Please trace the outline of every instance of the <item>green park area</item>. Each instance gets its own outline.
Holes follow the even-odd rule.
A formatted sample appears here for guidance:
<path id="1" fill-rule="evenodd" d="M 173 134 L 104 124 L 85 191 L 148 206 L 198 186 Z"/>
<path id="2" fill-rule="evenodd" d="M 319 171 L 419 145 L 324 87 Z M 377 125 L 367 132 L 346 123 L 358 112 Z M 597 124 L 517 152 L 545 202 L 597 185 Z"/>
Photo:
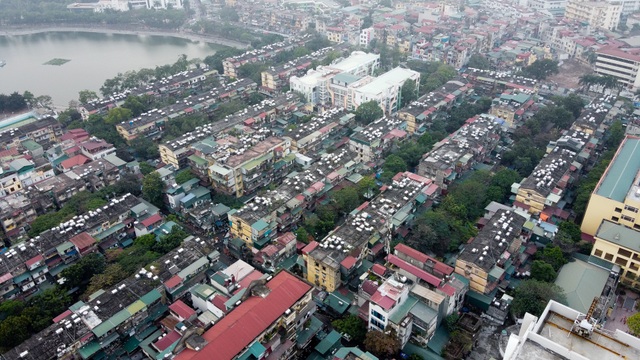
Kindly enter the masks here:
<path id="1" fill-rule="evenodd" d="M 68 62 L 72 60 L 69 59 L 55 58 L 44 63 L 43 65 L 52 65 L 59 66 L 63 65 Z"/>

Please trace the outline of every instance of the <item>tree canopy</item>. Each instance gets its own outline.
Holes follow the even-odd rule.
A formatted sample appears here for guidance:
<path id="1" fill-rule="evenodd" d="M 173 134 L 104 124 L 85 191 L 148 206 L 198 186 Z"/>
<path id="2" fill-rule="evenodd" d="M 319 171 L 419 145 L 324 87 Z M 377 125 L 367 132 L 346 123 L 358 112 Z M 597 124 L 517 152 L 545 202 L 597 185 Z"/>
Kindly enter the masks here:
<path id="1" fill-rule="evenodd" d="M 539 80 L 543 80 L 550 76 L 559 72 L 558 66 L 558 62 L 554 60 L 546 59 L 539 59 L 530 65 L 526 67 L 522 70 L 523 75 Z"/>
<path id="2" fill-rule="evenodd" d="M 366 125 L 382 117 L 384 113 L 379 104 L 375 100 L 371 100 L 362 104 L 356 109 L 355 114 L 355 119 L 359 124 Z"/>
<path id="3" fill-rule="evenodd" d="M 467 66 L 470 68 L 481 69 L 490 69 L 490 65 L 489 61 L 486 57 L 481 54 L 477 53 L 475 53 L 470 56 Z"/>
<path id="4" fill-rule="evenodd" d="M 627 320 L 626 324 L 629 329 L 630 332 L 635 336 L 640 336 L 640 313 L 635 313 L 635 314 L 628 317 Z"/>
<path id="5" fill-rule="evenodd" d="M 350 337 L 351 341 L 358 344 L 363 342 L 367 333 L 366 323 L 356 315 L 349 315 L 341 319 L 334 320 L 331 324 L 336 330 L 342 334 L 346 334 Z"/>
<path id="6" fill-rule="evenodd" d="M 148 174 L 143 178 L 142 191 L 143 198 L 159 208 L 164 208 L 164 194 L 163 196 L 164 185 L 158 173 L 155 171 Z"/>
<path id="7" fill-rule="evenodd" d="M 366 350 L 383 359 L 392 358 L 399 352 L 401 344 L 393 330 L 390 330 L 388 334 L 383 332 L 374 330 L 375 331 L 368 331 L 366 335 L 363 343 L 366 349 Z"/>
<path id="8" fill-rule="evenodd" d="M 520 283 L 515 292 L 514 300 L 512 301 L 511 308 L 512 313 L 517 317 L 522 317 L 527 312 L 533 315 L 537 316 L 541 315 L 549 300 L 554 300 L 563 303 L 567 302 L 562 289 L 556 285 L 551 283 L 535 280 L 527 280 Z"/>

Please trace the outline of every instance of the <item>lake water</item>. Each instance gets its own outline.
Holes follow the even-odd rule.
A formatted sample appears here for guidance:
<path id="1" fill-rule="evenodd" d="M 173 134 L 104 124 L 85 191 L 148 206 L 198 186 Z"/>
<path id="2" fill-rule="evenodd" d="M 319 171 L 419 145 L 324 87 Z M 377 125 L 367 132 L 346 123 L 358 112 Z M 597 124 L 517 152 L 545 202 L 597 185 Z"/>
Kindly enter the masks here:
<path id="1" fill-rule="evenodd" d="M 160 36 L 108 34 L 73 32 L 52 32 L 29 35 L 0 36 L 0 60 L 6 60 L 6 65 L 0 68 L 0 93 L 8 94 L 15 91 L 22 92 L 27 90 L 36 95 L 50 95 L 57 106 L 67 106 L 70 100 L 77 99 L 79 90 L 88 89 L 98 92 L 106 79 L 114 77 L 116 73 L 174 63 L 181 54 L 186 54 L 189 59 L 205 57 L 214 54 L 220 45 L 201 43 L 172 37 Z M 43 64 L 55 58 L 71 60 L 60 66 Z"/>

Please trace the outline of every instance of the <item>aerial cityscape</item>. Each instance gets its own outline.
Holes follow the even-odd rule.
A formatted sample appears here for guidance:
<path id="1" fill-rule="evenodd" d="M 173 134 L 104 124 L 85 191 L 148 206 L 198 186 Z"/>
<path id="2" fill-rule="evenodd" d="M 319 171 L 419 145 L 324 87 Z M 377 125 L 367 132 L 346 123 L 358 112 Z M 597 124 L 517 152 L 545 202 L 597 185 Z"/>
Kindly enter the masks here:
<path id="1" fill-rule="evenodd" d="M 255 360 L 471 360 L 640 359 L 640 0 L 33 0 L 0 0 L 0 360 L 98 359 Z"/>

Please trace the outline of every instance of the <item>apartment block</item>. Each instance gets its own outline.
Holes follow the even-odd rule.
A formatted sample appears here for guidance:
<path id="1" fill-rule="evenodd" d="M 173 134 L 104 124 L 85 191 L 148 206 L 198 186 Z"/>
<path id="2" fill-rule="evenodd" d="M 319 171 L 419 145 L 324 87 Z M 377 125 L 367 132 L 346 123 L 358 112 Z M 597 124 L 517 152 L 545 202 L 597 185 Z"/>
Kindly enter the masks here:
<path id="1" fill-rule="evenodd" d="M 382 160 L 383 156 L 391 147 L 395 143 L 403 140 L 407 138 L 407 133 L 400 129 L 401 121 L 396 118 L 385 117 L 376 120 L 365 127 L 360 131 L 353 134 L 349 140 L 349 147 L 357 156 L 353 159 L 357 162 L 377 162 Z"/>
<path id="2" fill-rule="evenodd" d="M 494 295 L 498 289 L 505 290 L 505 284 L 509 279 L 527 260 L 528 256 L 524 251 L 525 245 L 528 239 L 528 234 L 523 229 L 526 219 L 512 211 L 500 209 L 494 214 L 485 226 L 465 247 L 456 261 L 455 272 L 470 281 L 470 292 L 476 292 L 475 298 L 486 300 L 484 305 L 488 308 Z"/>
<path id="3" fill-rule="evenodd" d="M 363 204 L 353 211 L 351 220 L 337 228 L 326 237 L 319 242 L 308 245 L 306 249 L 306 264 L 307 272 L 306 277 L 308 281 L 329 292 L 333 292 L 343 284 L 347 282 L 354 276 L 356 267 L 352 265 L 369 256 L 374 257 L 381 254 L 385 246 L 386 239 L 407 221 L 412 210 L 421 204 L 417 199 L 426 200 L 425 192 L 433 184 L 432 180 L 421 177 L 402 177 L 391 186 L 382 186 L 380 194 L 370 201 Z"/>
<path id="4" fill-rule="evenodd" d="M 501 94 L 499 98 L 494 99 L 489 113 L 498 117 L 505 121 L 505 125 L 509 128 L 514 128 L 522 123 L 526 118 L 525 114 L 531 107 L 534 103 L 533 97 L 531 91 L 511 91 Z"/>
<path id="5" fill-rule="evenodd" d="M 494 116 L 483 114 L 471 118 L 459 129 L 445 139 L 434 145 L 433 149 L 423 156 L 418 166 L 418 174 L 435 179 L 436 184 L 445 190 L 455 179 L 465 174 L 473 165 L 486 161 L 499 142 L 501 129 Z"/>
<path id="6" fill-rule="evenodd" d="M 623 86 L 633 91 L 637 90 L 640 86 L 640 77 L 638 71 L 640 64 L 640 48 L 621 49 L 610 47 L 604 47 L 596 51 L 597 56 L 595 66 L 596 73 L 600 75 L 607 75 L 616 77 Z"/>
<path id="7" fill-rule="evenodd" d="M 640 138 L 633 136 L 627 136 L 622 142 L 610 164 L 593 191 L 590 198 L 581 227 L 582 232 L 595 236 L 603 221 L 608 221 L 632 229 L 640 231 L 640 217 L 638 213 L 640 206 Z"/>
<path id="8" fill-rule="evenodd" d="M 594 27 L 609 30 L 616 30 L 618 26 L 622 9 L 622 4 L 618 1 L 593 1 L 569 0 L 566 6 L 564 15 L 565 19 L 585 22 Z"/>
<path id="9" fill-rule="evenodd" d="M 256 91 L 258 85 L 249 79 L 242 79 L 221 86 L 209 91 L 204 94 L 190 95 L 177 103 L 161 109 L 154 109 L 142 114 L 138 117 L 121 123 L 116 125 L 117 132 L 127 141 L 131 141 L 140 136 L 148 137 L 155 139 L 161 137 L 165 123 L 179 117 L 199 112 L 205 112 L 207 113 L 215 111 L 219 104 L 225 102 L 235 99 L 245 97 L 249 94 Z"/>
<path id="10" fill-rule="evenodd" d="M 176 347 L 175 351 L 177 360 L 219 359 L 224 360 L 253 357 L 262 358 L 269 353 L 277 358 L 292 358 L 296 353 L 297 330 L 303 328 L 306 321 L 315 311 L 315 306 L 312 300 L 312 286 L 284 270 L 275 275 L 253 281 L 239 300 L 239 305 L 201 335 L 194 333 L 187 336 L 183 345 Z"/>
<path id="11" fill-rule="evenodd" d="M 451 80 L 439 88 L 426 94 L 402 108 L 398 112 L 398 118 L 406 123 L 406 131 L 410 134 L 415 134 L 420 135 L 427 131 L 428 128 L 438 115 L 442 115 L 448 110 L 459 103 L 473 92 L 471 85 L 461 81 L 455 80 Z"/>

